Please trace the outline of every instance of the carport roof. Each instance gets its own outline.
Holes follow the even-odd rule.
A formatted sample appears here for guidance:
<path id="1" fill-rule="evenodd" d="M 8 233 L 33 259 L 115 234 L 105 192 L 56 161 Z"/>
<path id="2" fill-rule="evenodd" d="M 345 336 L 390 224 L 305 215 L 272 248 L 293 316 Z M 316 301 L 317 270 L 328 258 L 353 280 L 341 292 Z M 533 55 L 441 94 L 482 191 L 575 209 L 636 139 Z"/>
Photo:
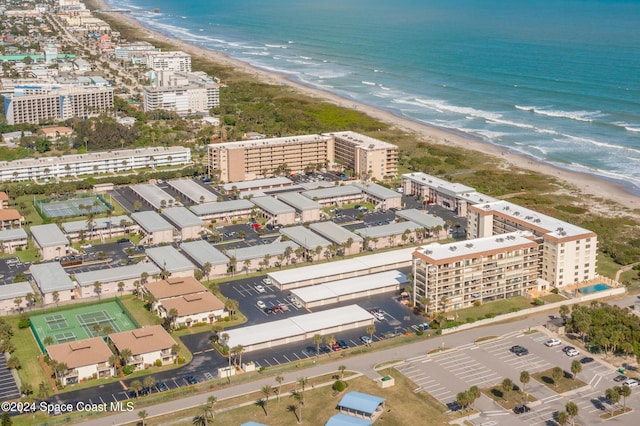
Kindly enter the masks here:
<path id="1" fill-rule="evenodd" d="M 20 282 L 16 283 L 8 284 L 0 286 L 1 291 L 0 294 L 0 300 L 9 300 L 13 301 L 15 298 L 20 297 L 24 298 L 28 294 L 34 292 L 29 282 Z"/>
<path id="2" fill-rule="evenodd" d="M 143 211 L 141 212 L 136 212 L 131 214 L 131 217 L 143 228 L 145 232 L 150 233 L 176 229 L 170 223 L 163 218 L 157 213 L 153 211 Z"/>
<path id="3" fill-rule="evenodd" d="M 48 224 L 44 225 L 37 225 L 31 227 L 31 233 L 41 247 L 51 247 L 61 245 L 68 245 L 69 243 L 66 237 L 58 227 L 56 224 Z"/>
<path id="4" fill-rule="evenodd" d="M 172 246 L 162 246 L 147 249 L 146 254 L 157 266 L 172 273 L 193 270 L 196 268 L 188 259 Z"/>
<path id="5" fill-rule="evenodd" d="M 415 223 L 428 230 L 434 227 L 439 226 L 444 227 L 445 221 L 441 218 L 437 216 L 429 214 L 426 214 L 416 209 L 409 209 L 396 212 L 396 215 L 404 219 Z"/>
<path id="6" fill-rule="evenodd" d="M 204 265 L 208 262 L 213 266 L 227 264 L 229 261 L 228 257 L 224 255 L 221 251 L 214 247 L 206 241 L 202 240 L 196 240 L 198 241 L 187 242 L 180 245 L 181 250 L 183 251 L 197 263 L 200 268 L 204 268 Z"/>
<path id="7" fill-rule="evenodd" d="M 275 177 L 273 178 L 258 179 L 249 181 L 234 182 L 225 184 L 224 183 L 223 188 L 227 191 L 232 191 L 234 187 L 240 191 L 245 191 L 250 189 L 267 188 L 271 188 L 274 186 L 288 186 L 293 185 L 293 181 L 288 178 L 284 177 Z"/>
<path id="8" fill-rule="evenodd" d="M 336 261 L 330 263 L 331 268 L 327 270 L 327 264 L 319 264 L 298 268 L 272 272 L 268 274 L 270 278 L 281 285 L 284 285 L 300 281 L 315 279 L 346 273 L 361 271 L 365 272 L 371 268 L 375 268 L 387 265 L 394 265 L 403 262 L 411 263 L 413 253 L 416 247 L 412 247 L 391 251 L 344 260 Z"/>
<path id="9" fill-rule="evenodd" d="M 117 216 L 108 217 L 100 218 L 93 218 L 93 229 L 108 229 L 110 223 L 115 225 L 119 227 L 122 220 L 129 222 L 132 220 L 128 216 L 124 215 Z M 88 231 L 88 220 L 81 220 L 79 221 L 74 221 L 62 223 L 61 225 L 65 233 L 78 232 L 82 230 Z"/>
<path id="10" fill-rule="evenodd" d="M 197 215 L 200 216 L 208 214 L 215 214 L 219 213 L 232 212 L 240 210 L 251 210 L 255 205 L 248 200 L 244 199 L 234 200 L 212 203 L 203 204 L 191 206 L 190 210 Z"/>
<path id="11" fill-rule="evenodd" d="M 136 278 L 140 278 L 141 274 L 145 272 L 150 276 L 161 273 L 161 271 L 157 266 L 150 262 L 140 262 L 140 263 L 118 267 L 84 272 L 75 274 L 75 278 L 80 286 L 85 286 L 92 285 L 97 281 L 103 283 L 127 280 Z"/>
<path id="12" fill-rule="evenodd" d="M 292 207 L 272 197 L 268 196 L 253 198 L 251 200 L 256 206 L 270 214 L 274 215 L 291 213 L 295 213 L 295 209 Z"/>
<path id="13" fill-rule="evenodd" d="M 11 241 L 15 240 L 26 239 L 28 236 L 26 232 L 23 228 L 18 228 L 14 229 L 8 229 L 0 231 L 0 241 Z"/>
<path id="14" fill-rule="evenodd" d="M 307 211 L 311 210 L 320 209 L 322 206 L 318 203 L 296 192 L 286 192 L 288 193 L 277 194 L 278 199 L 300 211 Z"/>
<path id="15" fill-rule="evenodd" d="M 292 289 L 291 292 L 301 300 L 306 303 L 343 296 L 344 295 L 393 286 L 395 285 L 400 286 L 409 282 L 406 275 L 397 270 L 393 270 L 374 274 L 334 281 L 323 284 Z"/>
<path id="16" fill-rule="evenodd" d="M 203 221 L 197 216 L 193 213 L 184 207 L 175 207 L 171 208 L 167 208 L 162 210 L 162 215 L 164 216 L 171 222 L 180 229 L 191 227 L 198 227 L 203 225 Z"/>
<path id="17" fill-rule="evenodd" d="M 329 418 L 325 426 L 369 426 L 374 423 L 370 420 L 364 419 L 340 413 L 338 413 Z"/>
<path id="18" fill-rule="evenodd" d="M 218 196 L 197 183 L 190 179 L 180 179 L 176 180 L 171 180 L 166 182 L 176 190 L 184 195 L 196 203 L 207 202 L 216 202 Z M 202 196 L 204 201 L 200 201 Z"/>
<path id="19" fill-rule="evenodd" d="M 411 233 L 417 229 L 421 228 L 421 226 L 411 221 L 406 221 L 404 222 L 400 222 L 383 225 L 357 229 L 353 231 L 355 232 L 363 237 L 376 238 L 403 234 L 408 229 Z"/>
<path id="20" fill-rule="evenodd" d="M 236 261 L 241 262 L 248 259 L 253 259 L 262 258 L 266 255 L 277 256 L 284 253 L 287 247 L 291 247 L 294 251 L 300 246 L 292 241 L 284 241 L 282 242 L 276 242 L 269 244 L 262 244 L 250 247 L 231 249 L 227 249 L 226 254 L 230 257 L 235 257 Z"/>
<path id="21" fill-rule="evenodd" d="M 166 207 L 169 203 L 170 200 L 174 200 L 174 197 L 164 191 L 160 188 L 153 184 L 136 184 L 129 187 L 143 199 L 156 209 L 160 209 Z M 167 205 L 163 206 L 162 204 L 163 199 Z"/>
<path id="22" fill-rule="evenodd" d="M 401 198 L 402 194 L 381 185 L 372 182 L 365 184 L 356 184 L 355 186 L 360 188 L 364 192 L 374 197 L 382 200 L 386 200 L 396 198 Z"/>
<path id="23" fill-rule="evenodd" d="M 341 307 L 280 320 L 230 330 L 226 332 L 229 337 L 227 344 L 231 347 L 239 345 L 246 347 L 270 341 L 275 341 L 289 337 L 303 335 L 349 323 L 373 320 L 373 315 L 357 305 L 349 305 Z"/>
<path id="24" fill-rule="evenodd" d="M 319 246 L 326 247 L 331 244 L 331 242 L 303 226 L 297 226 L 280 229 L 280 233 L 286 236 L 298 244 L 304 247 L 308 250 L 313 250 Z"/>
<path id="25" fill-rule="evenodd" d="M 306 191 L 301 194 L 306 197 L 313 200 L 315 198 L 321 200 L 327 198 L 329 198 L 345 196 L 362 194 L 362 190 L 354 185 L 347 185 L 343 186 L 336 186 Z"/>
<path id="26" fill-rule="evenodd" d="M 347 242 L 350 237 L 355 242 L 362 242 L 364 238 L 331 221 L 327 221 L 325 222 L 319 222 L 310 224 L 311 229 L 337 244 L 341 244 Z"/>
<path id="27" fill-rule="evenodd" d="M 384 403 L 385 398 L 383 398 L 355 391 L 351 391 L 346 394 L 345 395 L 338 404 L 338 407 L 356 411 L 370 415 L 374 413 L 380 404 Z"/>
<path id="28" fill-rule="evenodd" d="M 30 271 L 36 283 L 44 294 L 51 293 L 55 291 L 68 290 L 74 289 L 75 285 L 71 280 L 59 262 L 47 262 L 49 263 L 35 264 L 30 266 Z"/>

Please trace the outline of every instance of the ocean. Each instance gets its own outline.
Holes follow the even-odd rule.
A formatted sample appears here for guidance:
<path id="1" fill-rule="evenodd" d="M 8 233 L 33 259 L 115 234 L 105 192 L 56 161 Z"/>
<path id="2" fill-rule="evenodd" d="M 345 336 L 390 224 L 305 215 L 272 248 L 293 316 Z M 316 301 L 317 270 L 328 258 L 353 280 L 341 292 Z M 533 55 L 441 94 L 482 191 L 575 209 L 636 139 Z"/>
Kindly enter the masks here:
<path id="1" fill-rule="evenodd" d="M 554 165 L 626 183 L 633 192 L 640 192 L 640 1 L 628 0 L 335 0 L 214 0 L 107 0 L 112 7 L 133 10 L 132 16 L 151 28 L 182 40 L 218 51 L 264 69 L 285 73 L 292 79 L 427 124 L 463 132 L 513 152 L 517 152 Z"/>

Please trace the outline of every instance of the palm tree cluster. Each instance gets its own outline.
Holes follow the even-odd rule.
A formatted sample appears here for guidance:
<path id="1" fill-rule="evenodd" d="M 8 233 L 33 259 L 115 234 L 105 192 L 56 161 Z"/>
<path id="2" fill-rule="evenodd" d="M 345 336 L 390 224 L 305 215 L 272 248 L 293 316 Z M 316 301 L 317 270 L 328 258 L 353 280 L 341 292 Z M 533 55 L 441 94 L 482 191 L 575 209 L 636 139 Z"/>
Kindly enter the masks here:
<path id="1" fill-rule="evenodd" d="M 473 386 L 466 391 L 460 392 L 456 395 L 456 402 L 464 412 L 468 407 L 472 407 L 474 403 L 481 395 L 479 388 L 477 386 Z"/>

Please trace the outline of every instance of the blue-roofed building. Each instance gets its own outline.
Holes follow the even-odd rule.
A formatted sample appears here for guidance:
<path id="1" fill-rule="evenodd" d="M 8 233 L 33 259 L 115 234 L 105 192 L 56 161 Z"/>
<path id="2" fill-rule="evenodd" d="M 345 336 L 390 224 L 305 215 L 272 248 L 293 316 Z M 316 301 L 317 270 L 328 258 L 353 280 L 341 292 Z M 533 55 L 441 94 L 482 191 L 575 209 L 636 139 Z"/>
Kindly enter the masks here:
<path id="1" fill-rule="evenodd" d="M 367 419 L 374 420 L 383 412 L 385 399 L 383 398 L 355 391 L 346 393 L 337 406 L 341 413 Z"/>
<path id="2" fill-rule="evenodd" d="M 373 421 L 339 413 L 331 417 L 325 424 L 325 426 L 369 426 L 373 424 Z"/>
<path id="3" fill-rule="evenodd" d="M 269 426 L 265 424 L 252 421 L 250 421 L 242 424 L 241 426 Z"/>

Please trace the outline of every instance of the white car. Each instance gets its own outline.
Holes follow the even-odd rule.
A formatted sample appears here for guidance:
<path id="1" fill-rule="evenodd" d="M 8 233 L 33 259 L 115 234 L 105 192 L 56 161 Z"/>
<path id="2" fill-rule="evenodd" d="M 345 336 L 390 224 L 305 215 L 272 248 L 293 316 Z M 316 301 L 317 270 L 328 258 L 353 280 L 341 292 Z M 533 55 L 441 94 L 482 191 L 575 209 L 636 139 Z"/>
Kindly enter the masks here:
<path id="1" fill-rule="evenodd" d="M 261 300 L 257 301 L 256 305 L 261 309 L 265 309 L 266 308 L 266 304 L 262 301 Z"/>
<path id="2" fill-rule="evenodd" d="M 376 312 L 373 314 L 375 318 L 379 321 L 383 321 L 385 318 L 383 313 L 379 312 Z"/>
<path id="3" fill-rule="evenodd" d="M 549 340 L 548 339 L 545 343 L 544 342 L 545 346 L 550 347 L 561 345 L 563 343 L 558 339 L 554 338 Z"/>
<path id="4" fill-rule="evenodd" d="M 271 279 L 267 277 L 268 278 L 265 278 L 261 281 L 265 284 L 268 285 L 272 284 L 272 280 Z"/>
<path id="5" fill-rule="evenodd" d="M 623 382 L 623 385 L 626 386 L 631 387 L 635 387 L 639 385 L 640 383 L 640 382 L 638 379 L 630 378 Z"/>
<path id="6" fill-rule="evenodd" d="M 567 356 L 572 357 L 578 356 L 581 353 L 577 350 L 575 349 L 571 349 L 566 352 Z"/>
<path id="7" fill-rule="evenodd" d="M 255 286 L 255 290 L 259 293 L 266 293 L 266 292 L 265 288 L 261 285 L 260 284 L 256 284 Z"/>

